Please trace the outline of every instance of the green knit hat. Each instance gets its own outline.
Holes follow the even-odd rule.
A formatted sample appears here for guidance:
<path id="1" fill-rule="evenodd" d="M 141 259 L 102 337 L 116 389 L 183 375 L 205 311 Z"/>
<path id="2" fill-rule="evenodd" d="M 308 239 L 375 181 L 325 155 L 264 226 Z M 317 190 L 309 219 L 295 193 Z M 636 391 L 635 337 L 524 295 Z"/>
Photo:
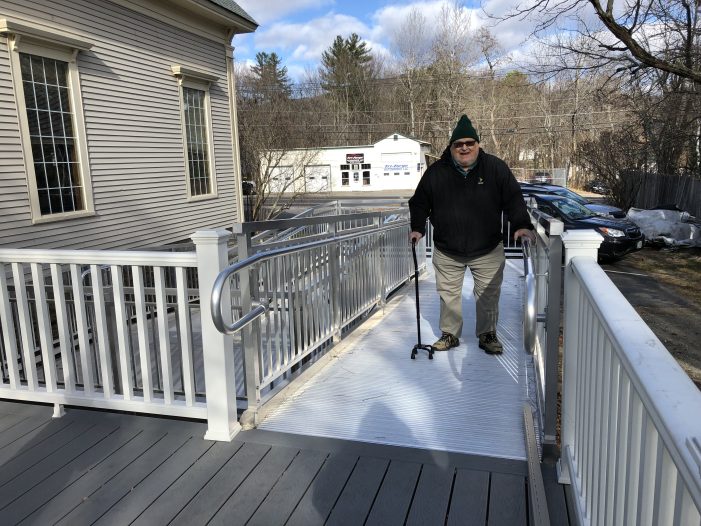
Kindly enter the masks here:
<path id="1" fill-rule="evenodd" d="M 476 130 L 473 126 L 470 120 L 467 116 L 463 114 L 460 118 L 457 124 L 452 133 L 450 140 L 450 145 L 457 140 L 467 138 L 471 138 L 479 142 L 480 142 L 479 136 Z"/>

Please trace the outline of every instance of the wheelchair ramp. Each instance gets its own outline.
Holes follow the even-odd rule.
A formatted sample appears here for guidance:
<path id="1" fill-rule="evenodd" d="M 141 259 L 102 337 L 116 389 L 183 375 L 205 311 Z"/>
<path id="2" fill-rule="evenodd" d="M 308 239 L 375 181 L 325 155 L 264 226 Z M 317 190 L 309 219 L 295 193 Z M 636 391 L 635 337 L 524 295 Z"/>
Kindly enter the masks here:
<path id="1" fill-rule="evenodd" d="M 506 350 L 502 356 L 490 356 L 480 350 L 474 332 L 475 314 L 471 275 L 467 274 L 463 290 L 464 327 L 460 346 L 447 352 L 436 352 L 432 361 L 422 350 L 415 361 L 410 359 L 411 350 L 416 341 L 416 324 L 414 284 L 406 287 L 403 293 L 389 302 L 384 312 L 376 313 L 343 342 L 344 351 L 282 403 L 259 425 L 260 429 L 307 435 L 515 459 L 526 459 L 523 408 L 524 402 L 535 405 L 535 387 L 532 358 L 523 350 L 522 323 L 523 280 L 520 261 L 507 261 L 500 303 L 499 336 Z M 422 343 L 431 343 L 439 337 L 439 300 L 436 292 L 432 266 L 429 260 L 428 271 L 420 280 Z"/>

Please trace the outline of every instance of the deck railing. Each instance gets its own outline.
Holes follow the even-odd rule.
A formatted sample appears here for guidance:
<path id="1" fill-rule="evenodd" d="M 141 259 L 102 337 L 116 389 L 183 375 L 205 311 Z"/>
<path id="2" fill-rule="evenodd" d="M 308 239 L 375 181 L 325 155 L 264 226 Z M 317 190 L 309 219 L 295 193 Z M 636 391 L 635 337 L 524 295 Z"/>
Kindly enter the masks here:
<path id="1" fill-rule="evenodd" d="M 701 521 L 701 394 L 674 359 L 597 264 L 596 254 L 601 238 L 597 233 L 586 231 L 569 231 L 562 236 L 566 252 L 565 283 L 561 482 L 572 483 L 577 524 L 700 525 Z"/>
<path id="2" fill-rule="evenodd" d="M 195 253 L 179 253 L 55 250 L 4 250 L 0 251 L 0 315 L 2 338 L 0 397 L 61 405 L 65 404 L 206 419 L 206 406 L 198 400 L 198 393 L 204 394 L 203 378 L 196 379 L 194 368 L 193 325 L 199 325 L 197 299 L 200 292 L 188 286 L 188 282 L 196 281 L 197 258 Z"/>
<path id="3" fill-rule="evenodd" d="M 546 448 L 555 448 L 557 441 L 556 435 L 558 403 L 557 399 L 559 387 L 559 358 L 561 313 L 560 308 L 562 287 L 561 272 L 563 223 L 535 209 L 530 210 L 532 221 L 536 228 L 536 244 L 524 243 L 524 271 L 527 299 L 524 305 L 524 346 L 527 352 L 533 354 L 536 376 L 539 425 L 543 435 L 542 445 Z"/>

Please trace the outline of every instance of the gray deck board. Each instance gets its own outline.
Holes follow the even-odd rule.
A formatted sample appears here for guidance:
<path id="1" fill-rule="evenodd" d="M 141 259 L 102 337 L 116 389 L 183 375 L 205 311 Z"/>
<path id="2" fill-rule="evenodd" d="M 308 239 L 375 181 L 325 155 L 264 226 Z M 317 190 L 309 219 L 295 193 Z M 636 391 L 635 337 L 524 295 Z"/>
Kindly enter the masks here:
<path id="1" fill-rule="evenodd" d="M 190 467 L 185 475 L 181 477 L 169 487 L 145 510 L 133 521 L 134 526 L 149 526 L 155 524 L 168 524 L 205 486 L 215 475 L 235 454 L 244 444 L 236 441 L 228 444 L 216 443 L 199 458 L 194 465 Z"/>
<path id="2" fill-rule="evenodd" d="M 270 450 L 270 446 L 259 444 L 244 444 L 236 453 L 202 489 L 175 518 L 171 524 L 189 526 L 193 524 L 207 523 L 238 487 L 249 475 Z"/>
<path id="3" fill-rule="evenodd" d="M 68 526 L 78 524 L 92 524 L 101 517 L 113 506 L 128 494 L 132 489 L 137 487 L 148 475 L 183 445 L 187 438 L 176 434 L 166 434 L 159 440 L 149 446 L 136 461 L 131 464 L 93 494 L 56 524 Z"/>
<path id="4" fill-rule="evenodd" d="M 23 442 L 21 448 L 3 462 L 3 468 L 0 474 L 0 495 L 4 486 L 19 474 L 24 473 L 34 465 L 49 457 L 56 451 L 65 447 L 73 441 L 78 439 L 95 424 L 84 423 L 66 422 L 67 423 L 54 433 L 50 433 L 46 428 L 27 442 Z"/>
<path id="5" fill-rule="evenodd" d="M 94 524 L 112 525 L 117 524 L 130 524 L 167 488 L 193 465 L 213 444 L 203 440 L 199 437 L 189 437 L 185 444 L 177 450 L 138 486 L 138 491 L 130 492 L 98 520 Z"/>
<path id="6" fill-rule="evenodd" d="M 324 452 L 317 451 L 301 450 L 275 486 L 248 522 L 248 526 L 267 526 L 271 524 L 284 524 L 290 516 L 323 465 L 328 455 Z"/>
<path id="7" fill-rule="evenodd" d="M 490 498 L 488 519 L 487 526 L 508 526 L 518 524 L 527 524 L 526 484 L 523 478 L 507 474 L 493 473 L 490 490 Z"/>
<path id="8" fill-rule="evenodd" d="M 84 499 L 89 497 L 134 461 L 148 448 L 162 438 L 163 434 L 155 432 L 142 432 L 136 428 L 124 434 L 124 440 L 117 443 L 111 451 L 105 451 L 105 458 L 91 469 L 83 473 L 80 478 L 59 492 L 44 493 L 41 500 L 34 501 L 34 510 L 20 518 L 25 524 L 44 524 L 65 516 L 82 503 Z"/>
<path id="9" fill-rule="evenodd" d="M 25 448 L 27 444 L 32 443 L 38 446 L 38 441 L 47 441 L 51 440 L 53 436 L 73 423 L 68 420 L 60 420 L 57 426 L 49 427 L 50 420 L 40 417 L 31 417 L 26 419 L 20 424 L 7 431 L 0 436 L 0 463 L 4 464 L 14 457 Z"/>
<path id="10" fill-rule="evenodd" d="M 0 447 L 0 475 L 6 482 L 0 489 L 0 523 L 5 524 L 42 525 L 46 524 L 163 525 L 248 524 L 254 526 L 346 524 L 390 525 L 395 524 L 483 524 L 527 526 L 527 465 L 522 460 L 489 458 L 475 455 L 254 430 L 241 432 L 232 443 L 214 443 L 201 439 L 207 427 L 202 423 L 68 408 L 65 417 L 52 420 L 50 406 L 37 410 L 25 405 L 0 402 L 0 415 L 12 415 L 16 424 L 32 421 L 10 443 Z M 553 524 L 569 524 L 563 488 L 556 483 L 554 472 L 544 470 Z"/>
<path id="11" fill-rule="evenodd" d="M 66 488 L 74 491 L 74 487 L 86 473 L 90 473 L 107 458 L 132 440 L 135 435 L 135 431 L 126 429 L 119 429 L 115 432 L 110 434 L 94 447 L 74 459 L 30 489 L 2 510 L 5 519 L 14 523 L 24 519 L 57 495 L 62 494 L 61 503 L 67 502 Z M 80 496 L 74 497 L 72 506 L 66 506 L 68 511 L 82 502 L 82 498 L 91 494 L 89 493 Z M 62 515 L 52 515 L 51 518 L 61 517 Z M 78 487 L 85 487 L 79 483 Z M 98 473 L 104 470 L 99 468 Z"/>
<path id="12" fill-rule="evenodd" d="M 363 524 L 366 519 L 387 469 L 388 461 L 384 459 L 365 457 L 361 457 L 355 467 L 348 481 L 344 491 L 339 498 L 327 521 L 331 525 L 346 525 Z"/>
<path id="13" fill-rule="evenodd" d="M 279 479 L 292 462 L 299 450 L 283 447 L 277 447 L 270 450 L 253 471 L 217 512 L 209 523 L 213 526 L 237 526 L 246 524 L 255 512 Z"/>
<path id="14" fill-rule="evenodd" d="M 421 464 L 401 461 L 392 461 L 387 472 L 365 525 L 372 526 L 380 526 L 403 525 L 412 501 L 421 469 Z"/>
<path id="15" fill-rule="evenodd" d="M 454 474 L 454 470 L 445 466 L 424 465 L 420 476 L 413 503 L 407 519 L 407 525 L 415 526 L 443 525 L 448 509 Z"/>
<path id="16" fill-rule="evenodd" d="M 456 473 L 455 481 L 448 518 L 448 526 L 455 526 L 460 525 L 467 526 L 481 526 L 485 524 L 487 515 L 489 494 L 490 477 L 488 472 L 463 469 L 459 469 Z"/>
<path id="17" fill-rule="evenodd" d="M 287 526 L 302 526 L 314 524 L 324 524 L 355 466 L 358 460 L 356 456 L 341 454 L 334 454 L 327 459 L 316 478 L 307 491 L 288 521 Z"/>
<path id="18" fill-rule="evenodd" d="M 85 428 L 81 433 L 74 435 L 71 440 L 39 461 L 34 461 L 33 455 L 25 455 L 19 459 L 25 462 L 13 463 L 12 468 L 2 472 L 3 485 L 0 489 L 0 511 L 27 492 L 48 478 L 57 473 L 74 462 L 81 463 L 91 463 L 91 457 L 98 449 L 94 448 L 118 429 L 110 425 L 98 425 Z"/>
<path id="19" fill-rule="evenodd" d="M 4 415 L 0 419 L 0 437 L 2 437 L 5 433 L 10 431 L 19 424 L 28 419 L 28 417 L 24 415 L 18 414 L 10 414 Z"/>
<path id="20" fill-rule="evenodd" d="M 543 464 L 541 469 L 543 476 L 543 480 L 547 499 L 548 511 L 551 524 L 555 525 L 564 524 L 569 524 L 569 518 L 565 493 L 562 486 L 557 482 L 557 472 L 556 467 L 552 464 Z"/>

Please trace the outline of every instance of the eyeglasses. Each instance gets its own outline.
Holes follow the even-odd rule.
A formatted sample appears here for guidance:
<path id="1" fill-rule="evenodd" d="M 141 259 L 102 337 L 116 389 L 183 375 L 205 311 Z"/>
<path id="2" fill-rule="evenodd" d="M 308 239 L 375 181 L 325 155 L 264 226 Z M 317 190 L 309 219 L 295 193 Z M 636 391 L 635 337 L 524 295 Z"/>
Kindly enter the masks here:
<path id="1" fill-rule="evenodd" d="M 477 142 L 476 140 L 469 140 L 465 141 L 457 141 L 453 143 L 452 147 L 456 149 L 460 149 L 464 147 L 466 147 L 471 148 L 475 146 Z"/>

